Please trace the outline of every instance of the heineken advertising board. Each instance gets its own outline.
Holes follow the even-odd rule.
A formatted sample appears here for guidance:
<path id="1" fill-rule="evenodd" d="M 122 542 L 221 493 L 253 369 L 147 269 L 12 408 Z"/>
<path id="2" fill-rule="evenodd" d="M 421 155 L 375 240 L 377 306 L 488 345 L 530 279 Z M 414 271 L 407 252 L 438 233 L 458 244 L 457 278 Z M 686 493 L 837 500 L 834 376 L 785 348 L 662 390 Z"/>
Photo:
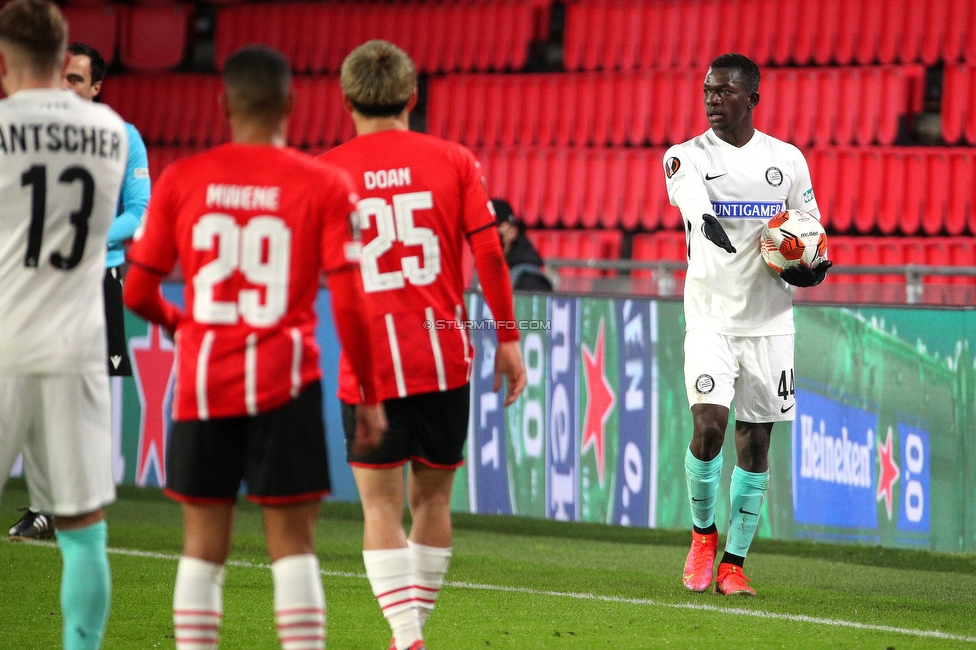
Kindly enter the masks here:
<path id="1" fill-rule="evenodd" d="M 804 305 L 796 307 L 796 421 L 775 425 L 770 453 L 770 488 L 758 530 L 759 537 L 851 542 L 952 551 L 976 551 L 976 446 L 967 443 L 976 435 L 976 387 L 970 341 L 976 340 L 976 316 L 969 310 L 842 308 Z M 472 328 L 474 355 L 466 465 L 457 472 L 452 507 L 457 511 L 660 528 L 691 529 L 683 462 L 692 432 L 683 376 L 684 322 L 681 302 L 522 294 L 516 296 L 516 319 L 525 323 L 520 341 L 528 384 L 522 396 L 508 408 L 493 390 L 495 335 L 493 328 Z M 160 487 L 165 481 L 165 453 L 171 401 L 173 346 L 158 329 L 127 313 L 125 322 L 135 376 L 113 381 L 114 466 L 118 483 Z M 336 387 L 338 352 L 327 292 L 321 291 L 317 301 L 328 445 L 335 500 L 356 500 L 356 490 L 346 463 Z M 733 427 L 730 421 L 716 520 L 723 531 L 729 518 L 728 485 L 735 457 Z M 492 316 L 479 293 L 468 296 L 469 316 L 478 324 Z M 164 285 L 164 294 L 181 303 L 179 285 Z"/>

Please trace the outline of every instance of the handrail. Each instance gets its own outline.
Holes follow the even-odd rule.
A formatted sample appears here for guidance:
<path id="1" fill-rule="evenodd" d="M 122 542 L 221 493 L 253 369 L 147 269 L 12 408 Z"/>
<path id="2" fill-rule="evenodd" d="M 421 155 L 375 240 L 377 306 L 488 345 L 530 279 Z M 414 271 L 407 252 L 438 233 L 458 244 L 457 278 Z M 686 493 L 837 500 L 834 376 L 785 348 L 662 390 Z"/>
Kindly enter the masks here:
<path id="1" fill-rule="evenodd" d="M 685 262 L 668 261 L 596 259 L 598 258 L 578 259 L 548 258 L 545 263 L 557 289 L 560 280 L 559 269 L 563 267 L 620 271 L 649 270 L 657 272 L 658 295 L 665 297 L 675 295 L 676 286 L 674 272 L 688 269 Z M 906 303 L 916 304 L 921 302 L 923 290 L 923 277 L 928 276 L 976 276 L 976 267 L 934 265 L 905 264 L 901 265 L 834 265 L 830 271 L 831 276 L 842 275 L 904 275 L 906 287 Z"/>

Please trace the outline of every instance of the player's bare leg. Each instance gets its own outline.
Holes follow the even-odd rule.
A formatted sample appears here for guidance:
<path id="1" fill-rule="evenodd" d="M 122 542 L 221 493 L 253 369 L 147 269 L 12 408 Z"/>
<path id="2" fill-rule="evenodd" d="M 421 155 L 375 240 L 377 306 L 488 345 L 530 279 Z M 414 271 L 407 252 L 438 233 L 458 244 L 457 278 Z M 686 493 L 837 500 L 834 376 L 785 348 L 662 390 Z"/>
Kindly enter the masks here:
<path id="1" fill-rule="evenodd" d="M 220 621 L 222 616 L 222 591 L 225 574 L 225 563 L 230 547 L 234 515 L 233 504 L 200 505 L 183 504 L 184 534 L 183 554 L 179 561 L 173 601 L 176 650 L 211 650 L 217 648 Z"/>
<path id="2" fill-rule="evenodd" d="M 60 595 L 61 606 L 63 614 L 63 647 L 67 650 L 99 648 L 108 616 L 111 593 L 111 578 L 106 550 L 107 542 L 107 529 L 102 508 L 94 511 L 75 516 L 55 516 L 56 533 L 63 560 L 63 568 Z"/>
<path id="3" fill-rule="evenodd" d="M 402 524 L 405 494 L 404 467 L 377 469 L 352 466 L 364 513 L 364 562 L 373 592 L 393 632 L 395 648 L 403 650 L 422 640 L 421 625 L 415 605 L 413 561 Z"/>
<path id="4" fill-rule="evenodd" d="M 315 500 L 298 504 L 263 507 L 263 515 L 266 541 L 269 555 L 272 561 L 275 618 L 279 639 L 284 650 L 308 650 L 325 648 L 326 605 L 319 564 L 314 547 L 315 527 L 321 503 Z"/>
<path id="5" fill-rule="evenodd" d="M 412 525 L 408 542 L 411 551 L 414 567 L 414 581 L 418 615 L 422 627 L 434 608 L 436 598 L 443 584 L 451 556 L 451 544 L 452 538 L 450 504 L 455 471 L 432 468 L 413 461 L 410 472 L 409 497 Z"/>
<path id="6" fill-rule="evenodd" d="M 718 545 L 718 535 L 714 520 L 714 512 L 719 479 L 722 467 L 722 447 L 730 410 L 722 405 L 696 404 L 691 409 L 694 422 L 693 436 L 685 460 L 686 477 L 693 522 L 692 544 L 686 559 L 682 577 L 682 581 L 687 589 L 698 592 L 705 591 L 712 583 L 715 557 Z"/>

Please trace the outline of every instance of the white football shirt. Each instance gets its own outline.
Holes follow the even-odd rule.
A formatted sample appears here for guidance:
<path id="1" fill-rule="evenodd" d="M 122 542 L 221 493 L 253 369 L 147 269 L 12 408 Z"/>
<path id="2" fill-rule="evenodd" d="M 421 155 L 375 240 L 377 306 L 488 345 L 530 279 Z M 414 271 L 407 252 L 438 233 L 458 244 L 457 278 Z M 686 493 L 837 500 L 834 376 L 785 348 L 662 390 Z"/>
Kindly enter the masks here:
<path id="1" fill-rule="evenodd" d="M 106 368 L 106 338 L 102 288 L 109 226 L 115 216 L 128 153 L 128 137 L 123 120 L 107 106 L 83 100 L 68 89 L 22 90 L 0 101 L 0 334 L 0 374 L 79 372 Z"/>
<path id="2" fill-rule="evenodd" d="M 796 147 L 757 131 L 746 145 L 739 148 L 727 143 L 710 131 L 667 150 L 664 159 L 668 193 L 671 203 L 681 208 L 685 224 L 689 266 L 685 282 L 684 305 L 687 330 L 707 330 L 733 336 L 762 336 L 794 333 L 792 298 L 794 289 L 765 264 L 760 253 L 760 235 L 767 220 L 785 209 L 803 209 L 820 219 L 808 167 L 802 154 Z M 704 212 L 718 217 L 737 253 L 730 254 L 706 239 L 701 229 Z"/>

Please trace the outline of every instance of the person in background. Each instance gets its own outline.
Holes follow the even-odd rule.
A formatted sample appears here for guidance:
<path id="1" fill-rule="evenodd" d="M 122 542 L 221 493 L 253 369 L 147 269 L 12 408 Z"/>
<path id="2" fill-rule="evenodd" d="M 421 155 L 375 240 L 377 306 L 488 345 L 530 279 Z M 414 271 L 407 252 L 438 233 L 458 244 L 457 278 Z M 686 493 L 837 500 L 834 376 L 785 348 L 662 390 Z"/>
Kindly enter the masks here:
<path id="1" fill-rule="evenodd" d="M 122 293 L 123 266 L 125 259 L 123 245 L 132 238 L 140 223 L 150 198 L 150 183 L 146 147 L 137 129 L 131 123 L 125 123 L 130 143 L 125 176 L 119 198 L 117 212 L 108 233 L 108 248 L 103 286 L 108 352 L 107 364 L 115 410 L 121 409 L 121 377 L 132 375 L 125 333 Z M 82 99 L 93 101 L 100 92 L 107 68 L 105 61 L 98 51 L 85 43 L 73 43 L 68 46 L 68 60 L 62 75 L 62 87 L 73 90 Z M 9 531 L 9 538 L 19 540 L 47 539 L 54 536 L 52 516 L 33 507 L 24 507 L 25 514 Z M 124 461 L 121 452 L 121 426 L 112 428 L 118 435 L 113 435 L 113 471 L 115 482 L 120 482 L 124 473 Z"/>
<path id="2" fill-rule="evenodd" d="M 503 199 L 493 197 L 491 201 L 496 217 L 497 226 L 510 276 L 513 289 L 519 291 L 549 292 L 553 289 L 552 282 L 545 273 L 543 260 L 525 233 L 523 226 L 516 218 L 510 204 Z"/>

